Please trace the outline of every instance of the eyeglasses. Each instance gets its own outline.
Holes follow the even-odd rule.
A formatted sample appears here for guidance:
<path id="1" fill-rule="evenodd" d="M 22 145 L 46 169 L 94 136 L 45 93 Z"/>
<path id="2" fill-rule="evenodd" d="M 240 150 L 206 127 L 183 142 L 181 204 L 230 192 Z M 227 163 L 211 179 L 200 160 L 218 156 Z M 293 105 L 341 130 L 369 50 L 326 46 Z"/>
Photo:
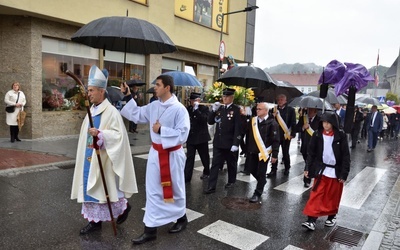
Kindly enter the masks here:
<path id="1" fill-rule="evenodd" d="M 259 111 L 260 110 L 265 110 L 261 108 L 258 108 L 255 110 Z"/>

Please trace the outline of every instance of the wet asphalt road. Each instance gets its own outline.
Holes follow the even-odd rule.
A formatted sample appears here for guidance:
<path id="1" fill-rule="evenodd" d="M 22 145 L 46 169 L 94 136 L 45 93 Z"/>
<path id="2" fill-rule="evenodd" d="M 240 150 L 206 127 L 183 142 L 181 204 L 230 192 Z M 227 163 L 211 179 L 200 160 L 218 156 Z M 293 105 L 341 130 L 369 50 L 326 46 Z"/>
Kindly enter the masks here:
<path id="1" fill-rule="evenodd" d="M 80 214 L 80 205 L 69 199 L 73 172 L 72 166 L 58 169 L 28 173 L 7 177 L 0 177 L 0 212 L 1 216 L 0 237 L 0 249 L 170 249 L 236 249 L 234 244 L 225 243 L 217 240 L 218 236 L 208 237 L 199 231 L 219 221 L 225 222 L 257 233 L 268 238 L 255 247 L 255 249 L 349 249 L 350 247 L 329 241 L 326 236 L 335 228 L 328 228 L 323 225 L 325 218 L 317 220 L 317 231 L 309 232 L 300 226 L 305 219 L 302 210 L 308 198 L 309 191 L 304 191 L 299 195 L 274 189 L 302 174 L 304 164 L 294 140 L 291 149 L 291 160 L 295 159 L 289 176 L 284 176 L 281 168 L 276 178 L 272 180 L 268 179 L 262 198 L 262 204 L 258 210 L 243 210 L 227 209 L 222 203 L 223 199 L 251 197 L 255 186 L 255 182 L 238 181 L 233 189 L 223 189 L 227 179 L 227 172 L 223 170 L 220 174 L 216 193 L 208 195 L 201 193 L 207 184 L 199 179 L 201 172 L 195 170 L 192 182 L 186 186 L 187 196 L 187 209 L 198 217 L 191 220 L 186 230 L 178 234 L 168 234 L 169 225 L 159 228 L 157 240 L 143 245 L 132 245 L 130 239 L 143 233 L 142 221 L 145 203 L 145 187 L 144 180 L 146 159 L 134 156 L 134 160 L 139 192 L 129 199 L 132 209 L 128 219 L 124 224 L 118 226 L 118 235 L 114 238 L 110 223 L 104 223 L 102 231 L 86 236 L 79 236 L 79 230 L 87 223 Z M 386 170 L 383 175 L 377 177 L 376 182 L 359 209 L 346 206 L 340 206 L 337 222 L 338 226 L 362 232 L 362 236 L 357 246 L 351 249 L 360 249 L 377 221 L 386 203 L 400 172 L 398 166 L 400 162 L 399 141 L 389 140 L 378 143 L 374 152 L 367 153 L 365 140 L 351 151 L 352 164 L 347 184 L 368 167 Z M 248 242 L 250 238 L 240 233 L 233 236 L 237 241 Z M 196 161 L 196 166 L 201 166 L 200 161 Z M 304 189 L 300 184 L 299 189 Z"/>

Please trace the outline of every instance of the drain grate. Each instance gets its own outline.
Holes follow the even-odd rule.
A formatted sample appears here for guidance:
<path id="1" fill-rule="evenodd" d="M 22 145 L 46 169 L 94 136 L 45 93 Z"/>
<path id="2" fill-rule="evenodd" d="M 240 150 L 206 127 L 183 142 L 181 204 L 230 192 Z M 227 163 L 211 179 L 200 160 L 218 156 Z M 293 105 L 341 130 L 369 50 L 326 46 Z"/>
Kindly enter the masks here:
<path id="1" fill-rule="evenodd" d="M 361 232 L 346 228 L 338 226 L 332 230 L 326 237 L 329 241 L 338 243 L 349 246 L 357 246 L 363 235 Z"/>
<path id="2" fill-rule="evenodd" d="M 247 211 L 256 210 L 260 208 L 261 208 L 261 203 L 250 203 L 248 199 L 246 198 L 228 197 L 224 197 L 221 201 L 222 205 L 224 205 L 227 209 L 238 210 L 242 210 Z"/>

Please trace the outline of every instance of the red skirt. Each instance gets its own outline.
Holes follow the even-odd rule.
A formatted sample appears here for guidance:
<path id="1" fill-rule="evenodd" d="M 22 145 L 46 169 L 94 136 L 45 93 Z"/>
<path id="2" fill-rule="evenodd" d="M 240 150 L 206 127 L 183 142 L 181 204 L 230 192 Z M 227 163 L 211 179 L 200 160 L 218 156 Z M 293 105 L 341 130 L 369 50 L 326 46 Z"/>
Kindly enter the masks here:
<path id="1" fill-rule="evenodd" d="M 337 178 L 330 178 L 322 175 L 319 185 L 315 191 L 311 191 L 309 199 L 304 209 L 303 213 L 308 216 L 315 217 L 325 216 L 330 215 L 334 215 L 338 213 L 338 211 L 344 185 L 339 182 Z M 316 183 L 316 177 L 314 180 L 313 187 Z"/>

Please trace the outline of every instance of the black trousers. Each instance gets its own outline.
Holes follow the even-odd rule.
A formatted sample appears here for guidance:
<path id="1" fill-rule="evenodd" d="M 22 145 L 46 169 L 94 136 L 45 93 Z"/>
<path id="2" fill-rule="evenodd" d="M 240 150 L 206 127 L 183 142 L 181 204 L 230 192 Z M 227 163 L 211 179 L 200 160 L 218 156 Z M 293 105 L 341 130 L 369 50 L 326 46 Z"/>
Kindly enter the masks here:
<path id="1" fill-rule="evenodd" d="M 283 139 L 282 141 L 281 139 L 280 145 L 282 150 L 284 166 L 285 166 L 285 170 L 289 170 L 290 168 L 290 158 L 289 151 L 291 140 L 287 140 Z M 272 172 L 276 172 L 277 170 L 278 161 L 275 162 L 277 163 L 273 163 L 271 169 Z"/>
<path id="2" fill-rule="evenodd" d="M 238 151 L 234 152 L 231 152 L 230 149 L 224 149 L 213 147 L 213 154 L 212 165 L 210 171 L 210 175 L 208 184 L 208 188 L 216 188 L 218 177 L 220 167 L 221 168 L 222 168 L 225 161 L 227 162 L 228 172 L 228 183 L 235 183 L 236 179 L 237 171 Z"/>
<path id="3" fill-rule="evenodd" d="M 196 144 L 197 145 L 188 144 L 186 145 L 187 151 L 187 157 L 185 165 L 185 182 L 189 182 L 191 181 L 194 167 L 195 158 L 196 150 L 197 150 L 204 168 L 203 170 L 203 174 L 206 175 L 210 175 L 210 159 L 208 142 L 204 142 L 206 143 Z"/>
<path id="4" fill-rule="evenodd" d="M 311 183 L 311 178 L 306 178 L 308 177 L 303 176 L 303 182 L 309 184 Z M 306 165 L 307 158 L 308 153 L 307 155 L 307 153 L 302 153 L 303 158 Z"/>
<path id="5" fill-rule="evenodd" d="M 354 128 L 353 130 L 352 128 L 351 134 L 352 146 L 356 146 L 356 145 L 360 131 L 360 128 Z"/>
<path id="6" fill-rule="evenodd" d="M 267 166 L 269 161 L 268 159 L 265 163 L 264 161 L 259 161 L 259 158 L 258 153 L 248 153 L 247 156 L 246 160 L 248 160 L 249 165 L 251 169 L 251 171 L 250 172 L 257 181 L 256 190 L 255 188 L 254 194 L 260 197 L 263 193 L 264 187 L 267 182 L 266 180 L 266 176 Z"/>
<path id="7" fill-rule="evenodd" d="M 19 135 L 19 130 L 18 126 L 10 126 L 10 136 L 11 142 L 13 142 L 18 139 L 19 141 L 18 133 Z"/>

